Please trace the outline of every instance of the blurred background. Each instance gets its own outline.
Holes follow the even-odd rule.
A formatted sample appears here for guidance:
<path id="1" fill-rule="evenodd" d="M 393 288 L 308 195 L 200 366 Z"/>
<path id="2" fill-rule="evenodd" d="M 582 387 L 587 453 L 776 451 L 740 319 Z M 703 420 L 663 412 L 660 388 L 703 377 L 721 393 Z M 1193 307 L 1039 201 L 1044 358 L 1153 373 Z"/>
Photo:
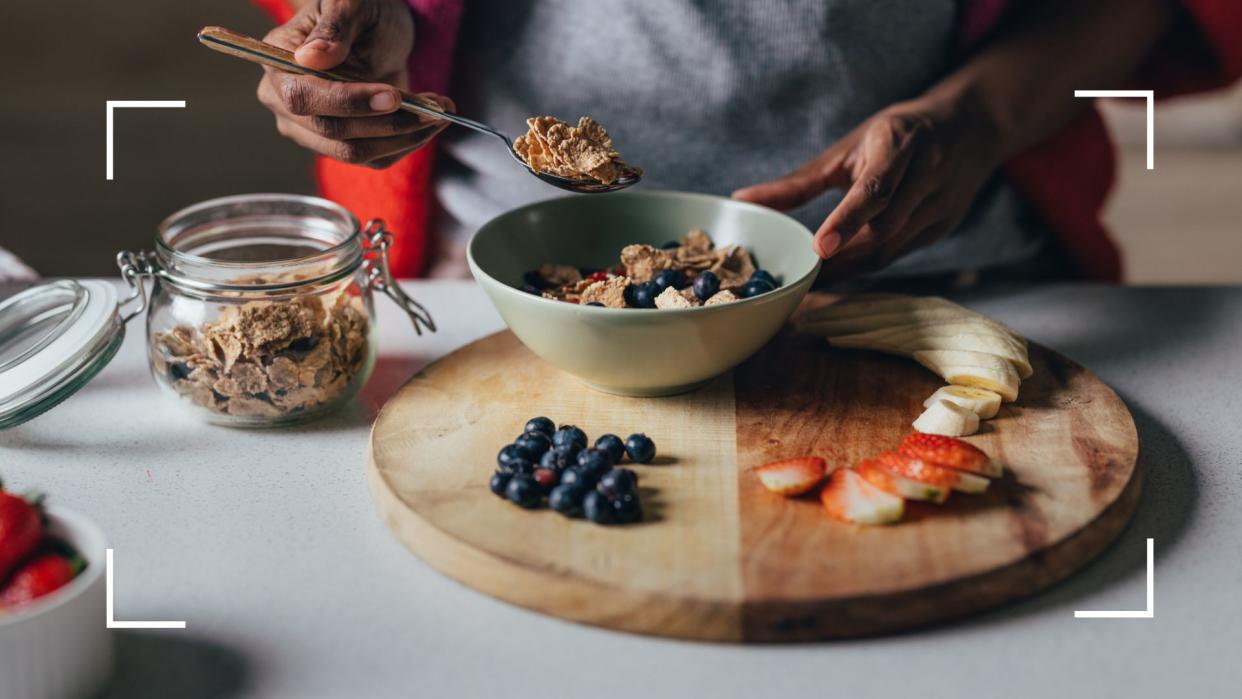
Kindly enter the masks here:
<path id="1" fill-rule="evenodd" d="M 253 99 L 259 70 L 200 48 L 193 36 L 202 25 L 221 24 L 259 37 L 268 31 L 268 18 L 244 0 L 205 3 L 114 0 L 104 3 L 77 3 L 71 14 L 61 3 L 7 3 L 4 13 L 7 37 L 3 52 L 8 87 L 0 111 L 5 166 L 0 172 L 0 243 L 45 276 L 114 275 L 116 251 L 149 247 L 159 220 L 180 207 L 211 197 L 254 191 L 313 192 L 309 155 L 276 134 L 271 116 Z M 1107 105 L 1107 116 L 1122 149 L 1120 180 L 1106 217 L 1126 254 L 1127 279 L 1132 283 L 1242 283 L 1242 91 L 1167 102 L 1156 111 L 1156 170 L 1146 171 L 1144 112 L 1141 103 Z M 104 180 L 104 103 L 119 99 L 187 100 L 185 110 L 121 110 L 116 121 L 115 181 Z M 117 17 L 142 17 L 141 23 L 121 24 Z M 48 37 L 48 27 L 60 28 L 59 35 Z"/>

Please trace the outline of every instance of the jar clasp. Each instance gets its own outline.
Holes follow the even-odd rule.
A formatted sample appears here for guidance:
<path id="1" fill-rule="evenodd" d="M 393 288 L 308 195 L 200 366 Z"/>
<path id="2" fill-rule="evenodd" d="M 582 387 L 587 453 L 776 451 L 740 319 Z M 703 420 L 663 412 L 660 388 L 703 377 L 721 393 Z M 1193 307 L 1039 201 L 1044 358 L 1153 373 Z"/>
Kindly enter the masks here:
<path id="1" fill-rule="evenodd" d="M 371 289 L 385 294 L 405 310 L 412 320 L 416 333 L 421 334 L 424 326 L 430 332 L 436 332 L 436 326 L 429 312 L 419 303 L 404 293 L 392 275 L 389 263 L 388 250 L 392 243 L 392 235 L 386 228 L 382 219 L 371 219 L 366 225 L 362 233 L 366 255 L 363 264 Z"/>
<path id="2" fill-rule="evenodd" d="M 147 309 L 148 301 L 143 277 L 154 277 L 155 269 L 149 254 L 145 251 L 134 253 L 127 251 L 122 251 L 117 254 L 117 264 L 123 278 L 126 282 L 130 289 L 129 295 L 118 303 L 118 311 L 131 302 L 138 301 L 137 305 L 130 311 L 121 315 L 121 319 L 124 324 Z"/>

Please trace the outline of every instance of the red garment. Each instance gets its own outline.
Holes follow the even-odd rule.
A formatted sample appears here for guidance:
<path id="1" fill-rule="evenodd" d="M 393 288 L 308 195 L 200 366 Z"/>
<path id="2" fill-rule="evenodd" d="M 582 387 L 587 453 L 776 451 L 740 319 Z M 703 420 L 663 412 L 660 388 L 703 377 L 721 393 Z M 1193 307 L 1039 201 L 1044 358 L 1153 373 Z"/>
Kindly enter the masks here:
<path id="1" fill-rule="evenodd" d="M 1099 217 L 1115 179 L 1115 152 L 1099 111 L 1091 108 L 1045 142 L 1021 154 L 1004 165 L 1004 172 L 1054 233 L 1076 277 L 1117 282 L 1121 277 L 1121 256 Z M 379 171 L 317 158 L 316 170 L 322 195 L 346 206 L 361 218 L 384 217 L 399 241 L 393 248 L 393 270 L 399 277 L 417 276 L 424 272 L 434 243 L 427 230 L 432 206 L 431 173 L 435 149 L 429 145 L 388 169 Z M 1191 20 L 1156 47 L 1134 81 L 1134 87 L 1155 90 L 1158 98 L 1225 86 L 1242 76 L 1242 4 L 1234 0 L 1180 0 Z M 415 17 L 417 38 L 411 60 L 411 90 L 447 93 L 462 0 L 408 0 Z M 987 37 L 1012 0 L 964 0 L 960 27 L 965 47 Z M 281 23 L 294 14 L 284 0 L 253 0 Z"/>

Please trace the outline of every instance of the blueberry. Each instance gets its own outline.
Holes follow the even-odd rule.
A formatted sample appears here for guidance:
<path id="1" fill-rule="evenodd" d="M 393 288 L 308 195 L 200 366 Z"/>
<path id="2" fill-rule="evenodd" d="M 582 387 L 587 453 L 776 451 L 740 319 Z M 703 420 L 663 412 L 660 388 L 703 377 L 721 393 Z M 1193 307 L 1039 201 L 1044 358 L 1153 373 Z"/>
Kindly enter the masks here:
<path id="1" fill-rule="evenodd" d="M 606 306 L 603 303 L 595 301 L 591 301 L 584 305 L 589 306 L 602 307 Z"/>
<path id="2" fill-rule="evenodd" d="M 538 432 L 543 433 L 550 438 L 555 431 L 555 425 L 552 420 L 543 416 L 533 418 L 526 423 L 524 427 L 524 433 Z"/>
<path id="3" fill-rule="evenodd" d="M 577 462 L 578 466 L 592 472 L 597 472 L 601 474 L 609 469 L 613 463 L 608 453 L 600 449 L 594 448 L 589 448 L 580 452 L 577 456 Z"/>
<path id="4" fill-rule="evenodd" d="M 667 269 L 657 272 L 652 281 L 661 291 L 671 287 L 675 289 L 680 288 L 683 284 L 683 276 L 680 271 L 671 269 Z"/>
<path id="5" fill-rule="evenodd" d="M 549 436 L 541 432 L 529 432 L 522 435 L 515 440 L 513 445 L 520 455 L 532 461 L 538 461 L 543 454 L 551 448 L 552 444 Z"/>
<path id="6" fill-rule="evenodd" d="M 574 444 L 560 447 L 554 447 L 544 454 L 540 462 L 540 466 L 562 470 L 577 464 L 577 455 L 579 451 Z"/>
<path id="7" fill-rule="evenodd" d="M 655 299 L 662 290 L 655 282 L 645 282 L 643 283 L 630 285 L 627 289 L 633 289 L 626 301 L 631 306 L 637 308 L 655 308 Z"/>
<path id="8" fill-rule="evenodd" d="M 605 434 L 596 440 L 594 447 L 607 453 L 612 463 L 615 464 L 620 463 L 625 454 L 624 442 L 617 435 L 611 434 Z"/>
<path id="9" fill-rule="evenodd" d="M 515 445 L 511 444 L 502 448 L 498 454 L 497 461 L 502 470 L 507 466 L 510 461 L 520 458 L 525 458 L 521 452 Z"/>
<path id="10" fill-rule="evenodd" d="M 536 468 L 533 473 L 532 476 L 542 493 L 546 494 L 559 484 L 560 477 L 559 472 L 552 469 L 542 468 Z"/>
<path id="11" fill-rule="evenodd" d="M 766 281 L 768 283 L 774 288 L 780 286 L 775 277 L 765 270 L 757 269 L 751 276 L 749 281 L 758 280 Z"/>
<path id="12" fill-rule="evenodd" d="M 751 279 L 741 288 L 741 295 L 745 298 L 749 298 L 763 294 L 774 290 L 775 286 L 762 279 Z"/>
<path id="13" fill-rule="evenodd" d="M 602 475 L 598 482 L 597 489 L 612 499 L 622 495 L 635 493 L 637 485 L 637 476 L 632 470 L 623 468 L 613 468 Z"/>
<path id="14" fill-rule="evenodd" d="M 504 466 L 500 467 L 499 472 L 515 475 L 521 474 L 530 475 L 535 470 L 535 464 L 526 458 L 518 457 L 510 461 Z"/>
<path id="15" fill-rule="evenodd" d="M 579 467 L 571 467 L 564 470 L 561 475 L 560 484 L 572 486 L 588 489 L 593 487 L 598 479 L 586 470 Z"/>
<path id="16" fill-rule="evenodd" d="M 660 248 L 666 250 L 675 249 L 680 247 L 683 245 L 678 241 L 666 241 Z"/>
<path id="17" fill-rule="evenodd" d="M 637 496 L 631 493 L 621 495 L 611 498 L 609 502 L 616 522 L 624 524 L 636 522 L 642 520 L 642 513 L 641 504 Z"/>
<path id="18" fill-rule="evenodd" d="M 501 497 L 507 497 L 506 492 L 506 488 L 512 477 L 508 474 L 503 472 L 497 472 L 490 478 L 489 487 L 493 493 Z"/>
<path id="19" fill-rule="evenodd" d="M 625 450 L 630 459 L 639 463 L 648 463 L 655 457 L 656 449 L 654 442 L 644 434 L 640 433 L 629 435 L 625 443 Z"/>
<path id="20" fill-rule="evenodd" d="M 635 307 L 636 303 L 634 299 L 634 295 L 637 290 L 638 286 L 637 284 L 628 284 L 623 291 L 623 299 L 628 307 Z"/>
<path id="21" fill-rule="evenodd" d="M 529 271 L 523 274 L 523 281 L 525 286 L 529 286 L 540 290 L 547 289 L 551 286 L 545 278 L 536 271 Z"/>
<path id="22" fill-rule="evenodd" d="M 590 491 L 584 494 L 582 503 L 584 514 L 587 519 L 598 524 L 612 524 L 615 520 L 615 515 L 613 507 L 608 498 L 596 491 Z"/>
<path id="23" fill-rule="evenodd" d="M 578 450 L 587 448 L 587 436 L 582 430 L 575 426 L 571 425 L 563 425 L 552 435 L 552 441 L 553 445 L 560 447 L 568 445 L 576 445 Z"/>
<path id="24" fill-rule="evenodd" d="M 702 301 L 706 301 L 717 293 L 720 287 L 720 281 L 716 274 L 710 271 L 704 271 L 697 275 L 693 283 L 693 291 L 696 297 Z"/>
<path id="25" fill-rule="evenodd" d="M 506 487 L 505 494 L 510 501 L 522 507 L 530 509 L 536 507 L 540 503 L 541 495 L 538 485 L 532 476 L 524 474 L 520 474 L 512 477 Z"/>
<path id="26" fill-rule="evenodd" d="M 523 292 L 537 296 L 542 296 L 542 290 L 536 287 L 532 286 L 528 284 L 523 284 L 520 288 Z"/>
<path id="27" fill-rule="evenodd" d="M 582 515 L 582 503 L 584 496 L 588 491 L 584 488 L 578 486 L 561 484 L 552 489 L 548 496 L 550 508 L 563 515 L 570 517 L 576 517 Z"/>

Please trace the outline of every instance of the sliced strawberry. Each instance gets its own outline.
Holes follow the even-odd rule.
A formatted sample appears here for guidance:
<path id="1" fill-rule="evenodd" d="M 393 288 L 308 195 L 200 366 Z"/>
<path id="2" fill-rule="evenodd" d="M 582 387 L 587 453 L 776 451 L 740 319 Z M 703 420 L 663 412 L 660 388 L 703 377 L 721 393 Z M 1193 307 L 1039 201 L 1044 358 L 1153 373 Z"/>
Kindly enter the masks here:
<path id="1" fill-rule="evenodd" d="M 1002 475 L 1003 469 L 1002 465 L 994 461 L 984 452 L 970 443 L 951 437 L 913 432 L 904 439 L 899 448 L 899 452 L 953 469 L 977 474 L 994 478 Z"/>
<path id="2" fill-rule="evenodd" d="M 900 497 L 884 491 L 870 484 L 852 469 L 839 469 L 833 473 L 829 482 L 821 492 L 820 496 L 823 506 L 833 518 L 843 521 L 864 524 L 888 524 L 900 521 L 904 512 L 904 500 Z"/>
<path id="3" fill-rule="evenodd" d="M 818 457 L 806 456 L 769 463 L 754 469 L 762 484 L 770 491 L 787 496 L 798 495 L 812 490 L 823 478 L 827 470 L 826 460 Z"/>
<path id="4" fill-rule="evenodd" d="M 594 282 L 607 280 L 609 277 L 609 273 L 606 271 L 598 271 L 591 274 L 587 277 L 588 280 Z"/>
<path id="5" fill-rule="evenodd" d="M 19 567 L 8 582 L 0 592 L 0 606 L 15 607 L 26 604 L 55 591 L 69 583 L 80 572 L 82 565 L 79 559 L 70 560 L 56 553 L 49 552 L 38 555 Z"/>
<path id="6" fill-rule="evenodd" d="M 943 503 L 948 497 L 951 491 L 950 485 L 928 483 L 904 476 L 882 466 L 876 460 L 863 460 L 855 469 L 861 477 L 874 486 L 889 493 L 908 499 Z"/>
<path id="7" fill-rule="evenodd" d="M 884 452 L 877 456 L 875 460 L 879 466 L 905 478 L 940 487 L 976 494 L 985 492 L 990 482 L 988 479 L 972 474 L 954 470 L 913 456 L 896 452 Z"/>

